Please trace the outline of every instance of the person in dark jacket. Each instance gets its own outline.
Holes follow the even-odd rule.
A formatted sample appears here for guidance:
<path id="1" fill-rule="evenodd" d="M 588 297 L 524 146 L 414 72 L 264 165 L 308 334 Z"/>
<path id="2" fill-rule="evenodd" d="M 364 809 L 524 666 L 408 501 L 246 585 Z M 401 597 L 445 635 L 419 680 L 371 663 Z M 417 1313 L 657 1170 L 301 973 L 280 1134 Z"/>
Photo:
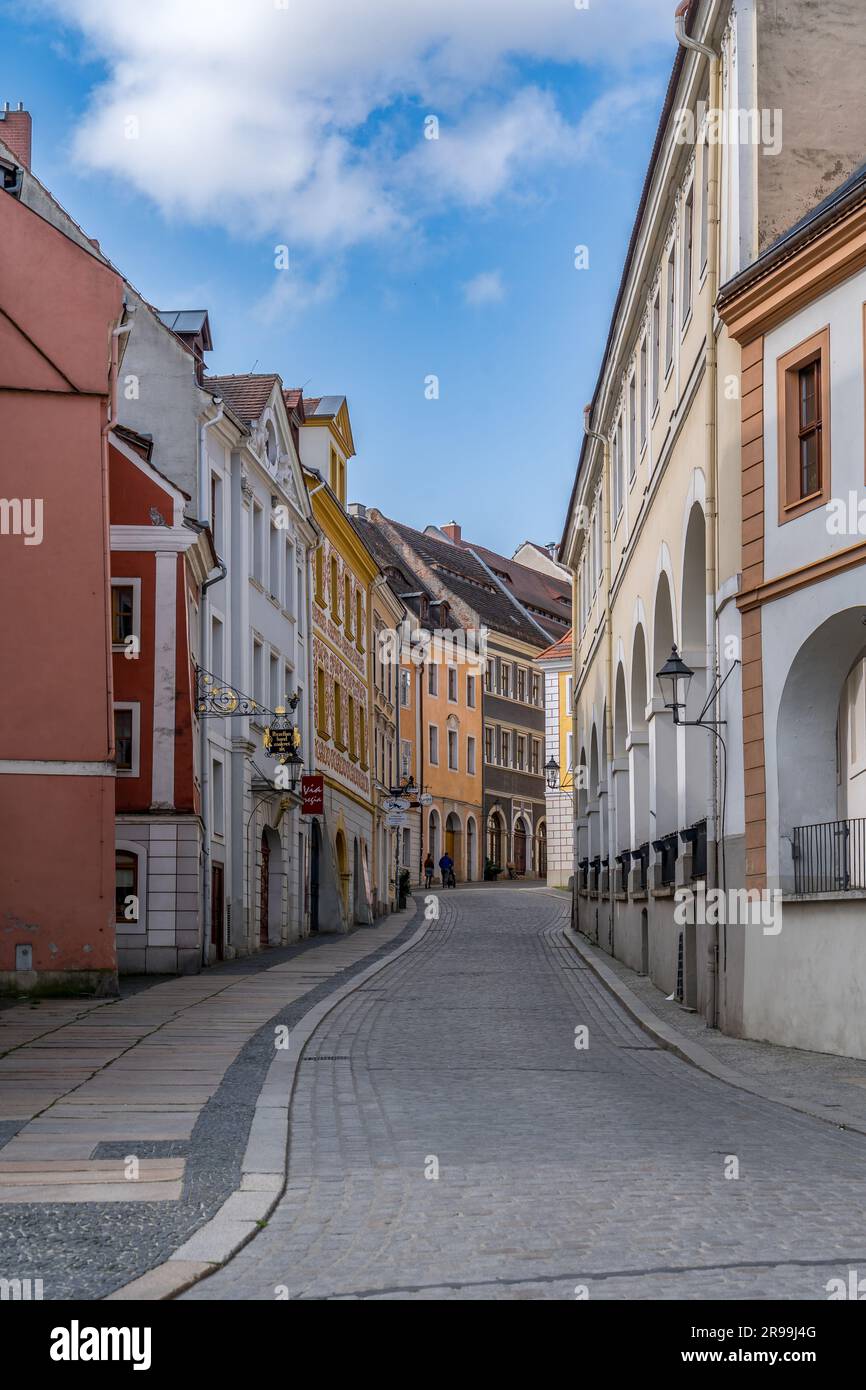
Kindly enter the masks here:
<path id="1" fill-rule="evenodd" d="M 446 851 L 438 862 L 442 877 L 442 886 L 456 886 L 456 882 L 453 869 L 453 861 Z"/>
<path id="2" fill-rule="evenodd" d="M 424 862 L 425 887 L 428 889 L 431 887 L 435 866 L 432 855 L 428 852 Z"/>

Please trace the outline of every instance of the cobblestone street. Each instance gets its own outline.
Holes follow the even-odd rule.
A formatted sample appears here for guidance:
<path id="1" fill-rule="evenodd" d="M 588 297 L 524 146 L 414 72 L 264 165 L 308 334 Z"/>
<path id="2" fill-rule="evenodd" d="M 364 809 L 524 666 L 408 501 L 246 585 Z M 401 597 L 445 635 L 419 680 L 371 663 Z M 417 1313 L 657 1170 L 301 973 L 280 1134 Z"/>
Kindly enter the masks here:
<path id="1" fill-rule="evenodd" d="M 866 1138 L 727 1086 L 657 1046 L 627 1015 L 564 937 L 569 899 L 536 887 L 468 889 L 440 895 L 441 917 L 418 945 L 340 1003 L 315 1032 L 302 1058 L 291 1113 L 289 1180 L 285 1195 L 262 1231 L 229 1264 L 185 1293 L 187 1299 L 363 1298 L 826 1299 L 825 1283 L 855 1268 L 865 1275 Z M 582 1028 L 588 1029 L 588 1047 L 575 1046 Z"/>

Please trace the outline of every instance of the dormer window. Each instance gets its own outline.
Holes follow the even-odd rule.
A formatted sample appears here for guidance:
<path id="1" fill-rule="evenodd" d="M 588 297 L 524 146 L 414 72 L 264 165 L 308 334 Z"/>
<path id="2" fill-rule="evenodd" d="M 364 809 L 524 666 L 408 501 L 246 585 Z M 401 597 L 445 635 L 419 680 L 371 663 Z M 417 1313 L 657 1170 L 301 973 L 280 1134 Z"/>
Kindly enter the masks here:
<path id="1" fill-rule="evenodd" d="M 277 440 L 273 424 L 270 420 L 266 423 L 265 432 L 265 443 L 267 459 L 271 466 L 275 468 L 277 461 Z"/>

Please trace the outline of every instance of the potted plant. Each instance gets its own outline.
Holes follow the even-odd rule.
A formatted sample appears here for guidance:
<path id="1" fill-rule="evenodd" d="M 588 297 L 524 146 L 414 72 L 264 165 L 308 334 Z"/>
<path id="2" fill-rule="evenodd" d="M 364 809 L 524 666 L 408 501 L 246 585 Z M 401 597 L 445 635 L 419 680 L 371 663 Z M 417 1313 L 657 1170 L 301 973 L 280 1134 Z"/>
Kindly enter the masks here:
<path id="1" fill-rule="evenodd" d="M 484 872 L 483 876 L 486 881 L 496 880 L 501 871 L 501 867 L 493 862 L 490 858 L 485 859 Z"/>

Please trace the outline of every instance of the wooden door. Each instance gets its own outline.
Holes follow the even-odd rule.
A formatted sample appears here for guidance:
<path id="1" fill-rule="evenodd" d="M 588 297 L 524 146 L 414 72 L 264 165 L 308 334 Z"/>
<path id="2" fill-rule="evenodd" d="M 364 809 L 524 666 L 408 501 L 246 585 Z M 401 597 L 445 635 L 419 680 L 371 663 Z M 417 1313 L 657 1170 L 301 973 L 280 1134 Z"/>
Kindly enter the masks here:
<path id="1" fill-rule="evenodd" d="M 214 949 L 215 958 L 221 961 L 224 957 L 224 866 L 219 863 L 212 863 L 211 897 L 211 943 Z"/>
<path id="2" fill-rule="evenodd" d="M 260 945 L 267 945 L 269 941 L 268 925 L 269 921 L 269 870 L 270 848 L 266 831 L 263 831 L 261 842 L 260 910 L 260 924 L 259 939 Z"/>

